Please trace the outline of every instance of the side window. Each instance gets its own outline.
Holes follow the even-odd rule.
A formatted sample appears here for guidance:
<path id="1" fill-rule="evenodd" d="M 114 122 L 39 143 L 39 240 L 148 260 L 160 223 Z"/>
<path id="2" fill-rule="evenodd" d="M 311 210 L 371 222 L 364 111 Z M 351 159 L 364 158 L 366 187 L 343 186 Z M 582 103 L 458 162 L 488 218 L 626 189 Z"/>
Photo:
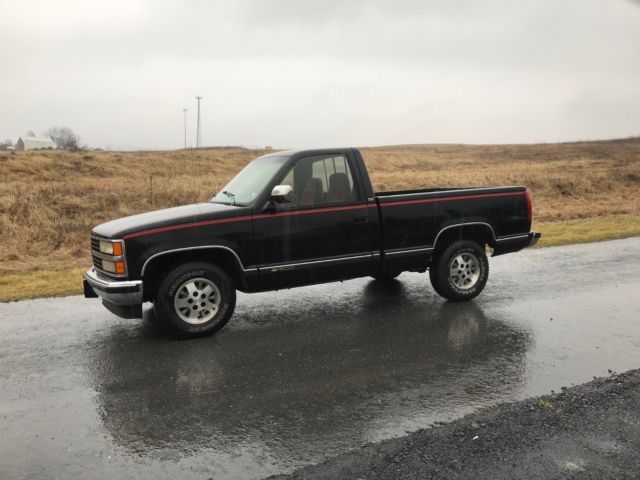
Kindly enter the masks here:
<path id="1" fill-rule="evenodd" d="M 295 166 L 293 169 L 289 170 L 288 174 L 286 176 L 280 183 L 282 185 L 288 185 L 292 187 L 293 189 L 294 183 L 294 176 Z"/>
<path id="2" fill-rule="evenodd" d="M 346 203 L 355 201 L 358 195 L 354 186 L 353 176 L 347 158 L 343 155 L 323 155 L 303 158 L 297 162 L 280 183 L 284 185 L 290 185 L 293 189 L 295 195 L 294 200 L 299 206 L 304 207 Z"/>

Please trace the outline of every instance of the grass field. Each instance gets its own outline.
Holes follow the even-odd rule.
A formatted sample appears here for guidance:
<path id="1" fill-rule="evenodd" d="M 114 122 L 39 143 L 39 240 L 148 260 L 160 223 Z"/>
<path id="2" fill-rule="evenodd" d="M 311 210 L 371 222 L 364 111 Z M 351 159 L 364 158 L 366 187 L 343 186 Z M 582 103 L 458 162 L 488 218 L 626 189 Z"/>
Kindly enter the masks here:
<path id="1" fill-rule="evenodd" d="M 206 200 L 246 163 L 265 152 L 235 148 L 221 148 L 192 151 L 142 152 L 38 152 L 0 153 L 0 231 L 4 240 L 0 255 L 0 301 L 47 295 L 80 293 L 80 274 L 90 263 L 88 236 L 93 226 L 107 220 L 150 210 Z M 535 228 L 544 233 L 540 246 L 617 238 L 640 234 L 640 138 L 624 140 L 554 144 L 479 146 L 471 145 L 431 145 L 364 148 L 363 152 L 376 190 L 387 190 L 436 186 L 477 186 L 521 184 L 527 186 L 533 193 Z"/>

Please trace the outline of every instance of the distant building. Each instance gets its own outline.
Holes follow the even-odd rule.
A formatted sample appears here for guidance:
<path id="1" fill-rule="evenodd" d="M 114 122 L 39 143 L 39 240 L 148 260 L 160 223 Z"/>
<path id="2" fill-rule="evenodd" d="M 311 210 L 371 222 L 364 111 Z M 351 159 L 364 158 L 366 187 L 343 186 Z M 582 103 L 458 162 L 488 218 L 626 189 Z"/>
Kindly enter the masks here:
<path id="1" fill-rule="evenodd" d="M 24 138 L 20 137 L 15 145 L 15 151 L 21 151 L 43 149 L 56 149 L 56 143 L 48 137 L 43 137 L 25 136 Z"/>

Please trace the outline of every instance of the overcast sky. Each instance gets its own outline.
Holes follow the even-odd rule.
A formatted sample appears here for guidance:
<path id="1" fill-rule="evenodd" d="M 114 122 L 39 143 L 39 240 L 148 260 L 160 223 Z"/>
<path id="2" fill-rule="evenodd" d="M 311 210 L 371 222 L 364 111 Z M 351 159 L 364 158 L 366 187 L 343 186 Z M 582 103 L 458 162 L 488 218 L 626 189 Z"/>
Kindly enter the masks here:
<path id="1" fill-rule="evenodd" d="M 629 0 L 405 0 L 233 0 L 227 1 L 89 0 L 1 0 L 0 13 L 0 137 L 15 140 L 29 129 L 39 134 L 52 126 L 70 126 L 89 146 L 160 149 L 180 148 L 183 143 L 183 108 L 188 108 L 188 144 L 195 143 L 196 95 L 202 95 L 203 144 L 288 147 L 422 143 L 513 143 L 621 137 L 640 134 L 640 2 Z"/>

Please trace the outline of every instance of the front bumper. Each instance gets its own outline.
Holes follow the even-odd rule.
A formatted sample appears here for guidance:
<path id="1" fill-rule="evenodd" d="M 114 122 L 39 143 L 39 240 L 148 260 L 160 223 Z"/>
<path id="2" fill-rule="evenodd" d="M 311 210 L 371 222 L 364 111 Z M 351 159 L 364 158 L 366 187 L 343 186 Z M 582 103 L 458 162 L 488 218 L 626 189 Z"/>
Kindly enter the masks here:
<path id="1" fill-rule="evenodd" d="M 139 280 L 112 280 L 99 276 L 94 267 L 92 267 L 83 275 L 84 294 L 86 298 L 93 298 L 100 297 L 104 306 L 114 314 L 123 318 L 142 318 L 143 281 Z"/>

